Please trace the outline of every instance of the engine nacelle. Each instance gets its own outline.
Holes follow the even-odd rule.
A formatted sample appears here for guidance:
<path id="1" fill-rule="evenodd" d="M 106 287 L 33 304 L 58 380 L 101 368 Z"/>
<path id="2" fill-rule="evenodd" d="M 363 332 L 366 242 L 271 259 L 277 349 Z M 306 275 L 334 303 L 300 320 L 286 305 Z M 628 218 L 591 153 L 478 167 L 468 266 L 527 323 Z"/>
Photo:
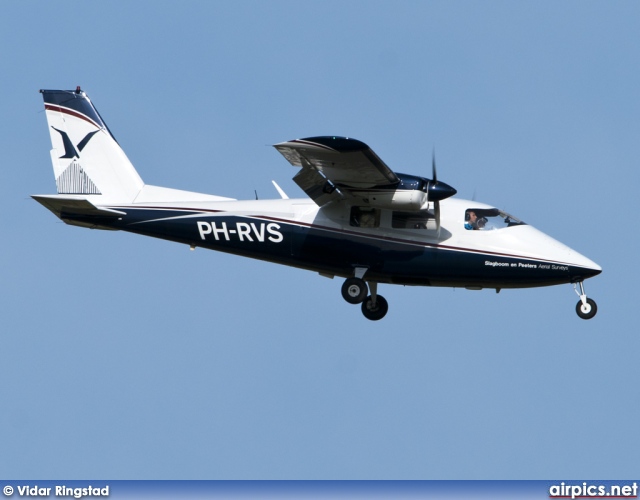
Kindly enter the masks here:
<path id="1" fill-rule="evenodd" d="M 408 190 L 399 189 L 395 190 L 385 189 L 387 190 L 358 190 L 357 194 L 361 201 L 369 206 L 383 209 L 387 209 L 403 211 L 419 211 L 428 201 L 428 193 L 423 191 L 414 189 Z"/>
<path id="2" fill-rule="evenodd" d="M 341 187 L 344 191 L 350 192 L 358 197 L 360 201 L 369 206 L 377 208 L 404 211 L 419 211 L 430 202 L 436 202 L 456 194 L 456 190 L 447 184 L 440 181 L 434 181 L 427 178 L 398 173 L 399 183 L 394 186 L 379 186 L 363 188 Z M 335 189 L 332 183 L 330 188 Z"/>

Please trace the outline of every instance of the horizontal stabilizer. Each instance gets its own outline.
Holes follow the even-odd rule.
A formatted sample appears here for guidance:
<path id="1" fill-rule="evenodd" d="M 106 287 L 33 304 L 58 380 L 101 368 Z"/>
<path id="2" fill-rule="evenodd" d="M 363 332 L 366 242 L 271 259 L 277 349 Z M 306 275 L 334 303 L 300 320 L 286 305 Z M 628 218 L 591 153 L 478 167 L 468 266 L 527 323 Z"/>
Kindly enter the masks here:
<path id="1" fill-rule="evenodd" d="M 85 227 L 104 229 L 113 229 L 110 227 L 104 227 L 104 222 L 111 222 L 115 219 L 121 218 L 126 212 L 110 209 L 97 207 L 85 198 L 69 197 L 50 195 L 32 195 L 32 198 L 39 202 L 67 224 Z"/>

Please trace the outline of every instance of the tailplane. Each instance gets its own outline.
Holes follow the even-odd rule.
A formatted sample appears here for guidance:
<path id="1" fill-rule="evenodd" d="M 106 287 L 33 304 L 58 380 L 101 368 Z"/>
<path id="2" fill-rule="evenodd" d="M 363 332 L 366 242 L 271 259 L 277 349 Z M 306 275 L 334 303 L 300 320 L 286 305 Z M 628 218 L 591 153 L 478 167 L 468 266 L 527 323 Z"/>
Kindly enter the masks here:
<path id="1" fill-rule="evenodd" d="M 95 204 L 132 202 L 144 187 L 144 183 L 86 94 L 78 87 L 75 91 L 53 90 L 41 90 L 44 99 L 46 115 L 52 144 L 51 156 L 58 195 L 80 195 L 89 199 Z"/>

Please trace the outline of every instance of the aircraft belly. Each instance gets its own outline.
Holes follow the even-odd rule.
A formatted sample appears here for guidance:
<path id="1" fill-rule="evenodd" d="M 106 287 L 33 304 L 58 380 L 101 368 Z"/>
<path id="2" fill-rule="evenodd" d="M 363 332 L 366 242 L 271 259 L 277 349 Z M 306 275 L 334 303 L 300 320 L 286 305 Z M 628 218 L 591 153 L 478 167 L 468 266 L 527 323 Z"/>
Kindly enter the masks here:
<path id="1" fill-rule="evenodd" d="M 435 245 L 422 245 L 407 241 L 399 241 L 393 238 L 371 238 L 368 234 L 359 235 L 347 232 L 311 229 L 301 231 L 295 252 L 298 261 L 311 267 L 320 266 L 342 276 L 350 276 L 356 266 L 369 268 L 365 277 L 377 282 L 410 285 L 506 287 L 520 287 L 543 286 L 567 282 L 571 280 L 570 266 L 559 263 L 544 262 L 520 257 L 499 256 L 460 249 L 445 248 Z"/>
<path id="2" fill-rule="evenodd" d="M 351 236 L 347 234 L 335 231 L 310 228 L 302 228 L 298 230 L 293 253 L 298 261 L 314 266 L 319 266 L 338 275 L 349 276 L 353 273 L 354 266 L 367 267 L 371 270 L 380 268 L 383 263 L 382 249 L 376 240 Z"/>
<path id="3" fill-rule="evenodd" d="M 432 276 L 432 281 L 435 286 L 454 286 L 500 288 L 514 288 L 544 286 L 570 282 L 570 267 L 565 264 L 546 262 L 522 257 L 501 255 L 460 250 L 438 250 L 437 267 Z"/>

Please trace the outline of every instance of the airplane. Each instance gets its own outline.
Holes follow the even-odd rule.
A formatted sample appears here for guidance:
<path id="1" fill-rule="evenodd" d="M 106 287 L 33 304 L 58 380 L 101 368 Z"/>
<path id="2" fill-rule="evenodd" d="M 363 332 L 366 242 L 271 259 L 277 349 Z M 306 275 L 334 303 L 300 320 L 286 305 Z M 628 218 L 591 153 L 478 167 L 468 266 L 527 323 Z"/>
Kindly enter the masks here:
<path id="1" fill-rule="evenodd" d="M 600 274 L 603 268 L 581 254 L 504 211 L 482 202 L 453 198 L 458 191 L 437 178 L 434 154 L 431 178 L 394 172 L 366 143 L 348 137 L 320 136 L 283 142 L 273 145 L 297 171 L 293 179 L 309 198 L 291 200 L 273 180 L 281 199 L 263 200 L 242 200 L 145 184 L 85 92 L 79 86 L 74 90 L 42 90 L 52 146 L 51 157 L 58 194 L 31 196 L 67 224 L 91 229 L 120 230 L 181 243 L 190 247 L 210 249 L 308 270 L 328 278 L 343 277 L 342 296 L 349 304 L 360 304 L 363 315 L 374 322 L 385 317 L 389 304 L 378 292 L 378 284 L 464 288 L 472 290 L 538 287 L 571 283 L 579 298 L 575 311 L 581 319 L 592 319 L 597 313 L 597 304 L 585 294 L 584 280 Z"/>

